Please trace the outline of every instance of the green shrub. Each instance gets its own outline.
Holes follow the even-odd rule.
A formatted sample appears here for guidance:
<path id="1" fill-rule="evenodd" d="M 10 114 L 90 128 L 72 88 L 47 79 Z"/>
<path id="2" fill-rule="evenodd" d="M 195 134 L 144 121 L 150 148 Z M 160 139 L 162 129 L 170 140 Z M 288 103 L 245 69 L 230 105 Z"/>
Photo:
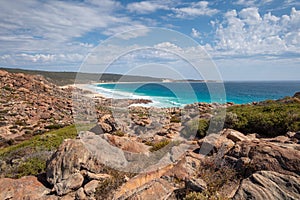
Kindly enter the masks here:
<path id="1" fill-rule="evenodd" d="M 52 125 L 45 126 L 45 128 L 50 130 L 55 129 L 59 129 L 64 127 L 64 125 L 60 124 L 50 124 Z"/>
<path id="2" fill-rule="evenodd" d="M 151 145 L 153 147 L 149 150 L 152 152 L 157 151 L 168 145 L 170 142 L 170 140 L 164 139 L 158 142 L 154 143 Z"/>
<path id="3" fill-rule="evenodd" d="M 27 123 L 24 121 L 20 120 L 16 120 L 14 123 L 15 125 L 22 126 L 27 126 Z"/>
<path id="4" fill-rule="evenodd" d="M 101 181 L 96 189 L 95 196 L 97 200 L 108 199 L 112 199 L 113 197 L 113 192 L 111 191 L 116 191 L 122 184 L 126 182 L 125 177 L 131 178 L 137 174 L 126 172 L 124 172 L 109 168 L 104 166 L 104 168 L 102 172 L 101 173 L 109 174 L 112 177 Z"/>
<path id="5" fill-rule="evenodd" d="M 228 200 L 228 198 L 224 197 L 223 197 L 220 195 L 216 193 L 214 194 L 210 194 L 209 192 L 205 191 L 200 193 L 198 192 L 191 192 L 185 196 L 184 200 Z"/>
<path id="6" fill-rule="evenodd" d="M 191 192 L 183 199 L 186 200 L 206 200 L 207 198 L 204 194 L 197 192 Z"/>
<path id="7" fill-rule="evenodd" d="M 188 138 L 186 139 L 191 139 L 191 137 L 202 138 L 205 136 L 206 136 L 208 128 L 209 128 L 209 121 L 205 119 L 199 119 L 197 120 L 191 120 L 186 123 L 184 128 L 181 133 L 183 137 Z"/>
<path id="8" fill-rule="evenodd" d="M 7 141 L 11 146 L 0 149 L 0 160 L 8 162 L 11 160 L 20 158 L 27 158 L 21 165 L 13 166 L 11 167 L 10 171 L 0 171 L 0 176 L 17 178 L 26 175 L 35 175 L 41 172 L 43 172 L 47 157 L 51 152 L 56 150 L 63 141 L 64 139 L 71 138 L 75 138 L 77 135 L 77 131 L 84 130 L 88 130 L 92 127 L 83 125 L 84 126 L 78 125 L 76 128 L 74 124 L 60 129 L 51 131 L 43 134 L 44 135 L 37 135 L 25 141 L 15 144 L 14 140 Z M 36 154 L 38 156 L 32 156 Z"/>
<path id="9" fill-rule="evenodd" d="M 10 87 L 6 85 L 1 88 L 8 91 L 14 91 L 14 89 L 10 88 Z"/>
<path id="10" fill-rule="evenodd" d="M 180 123 L 181 121 L 180 117 L 179 117 L 175 115 L 171 117 L 170 122 L 173 123 Z"/>
<path id="11" fill-rule="evenodd" d="M 19 178 L 23 176 L 33 175 L 37 175 L 43 172 L 45 172 L 46 166 L 46 159 L 41 158 L 37 157 L 35 157 L 27 160 L 23 163 L 17 168 L 17 174 L 15 174 L 15 177 Z"/>
<path id="12" fill-rule="evenodd" d="M 113 132 L 113 135 L 120 136 L 118 137 L 122 137 L 126 134 L 122 131 L 120 130 L 116 130 L 118 131 Z"/>
<path id="13" fill-rule="evenodd" d="M 293 101 L 289 102 L 285 102 L 277 101 L 265 101 L 258 105 L 249 105 L 235 106 L 229 107 L 226 116 L 225 123 L 225 127 L 235 129 L 240 131 L 246 134 L 249 133 L 257 133 L 265 136 L 272 137 L 284 134 L 290 131 L 300 131 L 300 103 L 294 102 Z"/>

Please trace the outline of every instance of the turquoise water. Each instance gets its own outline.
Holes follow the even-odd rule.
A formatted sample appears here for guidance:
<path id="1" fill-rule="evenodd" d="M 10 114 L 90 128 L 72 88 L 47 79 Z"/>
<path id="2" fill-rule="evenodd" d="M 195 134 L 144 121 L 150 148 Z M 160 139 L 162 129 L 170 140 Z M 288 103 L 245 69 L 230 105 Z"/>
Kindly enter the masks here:
<path id="1" fill-rule="evenodd" d="M 98 92 L 107 97 L 119 99 L 127 98 L 138 99 L 149 99 L 153 101 L 149 106 L 167 107 L 174 106 L 182 106 L 196 102 L 205 102 L 210 103 L 214 102 L 221 103 L 232 102 L 238 104 L 242 104 L 261 101 L 269 99 L 279 99 L 288 96 L 292 96 L 295 92 L 300 91 L 300 81 L 288 81 L 284 82 L 236 82 L 214 83 L 202 83 L 196 82 L 186 83 L 136 83 L 100 84 L 91 86 Z"/>

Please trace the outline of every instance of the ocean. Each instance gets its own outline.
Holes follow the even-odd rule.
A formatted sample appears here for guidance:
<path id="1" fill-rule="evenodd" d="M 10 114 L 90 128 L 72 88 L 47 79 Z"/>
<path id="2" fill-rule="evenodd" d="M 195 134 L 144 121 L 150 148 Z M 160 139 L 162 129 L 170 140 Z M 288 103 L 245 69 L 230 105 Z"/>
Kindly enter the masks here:
<path id="1" fill-rule="evenodd" d="M 274 100 L 286 97 L 287 96 L 293 96 L 296 92 L 300 91 L 300 81 L 284 81 L 280 82 L 233 82 L 215 83 L 193 82 L 189 82 L 151 83 L 112 83 L 94 84 L 89 86 L 95 91 L 108 98 L 123 99 L 149 99 L 153 102 L 145 106 L 168 107 L 172 107 L 177 106 L 181 107 L 187 104 L 198 102 L 214 103 L 212 102 L 221 103 L 232 102 L 236 104 L 244 104 L 253 102 L 257 102 L 270 99 Z"/>

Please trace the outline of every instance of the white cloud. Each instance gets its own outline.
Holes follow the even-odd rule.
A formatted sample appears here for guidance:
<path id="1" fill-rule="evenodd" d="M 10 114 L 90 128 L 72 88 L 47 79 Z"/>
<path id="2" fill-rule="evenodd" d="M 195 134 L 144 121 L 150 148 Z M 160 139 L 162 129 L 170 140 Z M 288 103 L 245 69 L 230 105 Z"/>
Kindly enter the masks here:
<path id="1" fill-rule="evenodd" d="M 195 38 L 200 38 L 201 34 L 199 31 L 194 28 L 192 28 L 191 36 Z"/>
<path id="2" fill-rule="evenodd" d="M 73 64 L 77 61 L 76 65 L 80 64 L 84 57 L 94 46 L 94 44 L 79 41 L 77 38 L 88 38 L 84 35 L 91 32 L 110 36 L 117 33 L 126 31 L 133 28 L 144 28 L 141 22 L 137 21 L 126 15 L 118 12 L 120 9 L 124 9 L 120 2 L 112 0 L 104 0 L 100 1 L 92 0 L 88 0 L 81 3 L 77 3 L 69 1 L 50 1 L 46 3 L 38 0 L 29 0 L 27 1 L 18 0 L 14 1 L 5 1 L 1 3 L 0 12 L 0 43 L 2 48 L 0 49 L 1 61 L 0 65 L 5 66 L 10 64 L 18 66 L 31 65 L 35 66 L 50 63 L 58 65 L 69 62 Z M 145 33 L 137 32 L 129 37 L 135 37 Z M 3 57 L 3 55 L 9 55 L 10 57 Z M 11 57 L 16 59 L 12 62 Z"/>
<path id="3" fill-rule="evenodd" d="M 258 6 L 270 3 L 274 0 L 239 0 L 235 2 L 235 4 L 240 5 L 242 5 L 246 7 L 249 6 Z"/>
<path id="4" fill-rule="evenodd" d="M 295 54 L 300 54 L 300 11 L 298 11 L 294 8 L 292 8 L 290 15 L 275 16 L 270 13 L 264 15 L 260 15 L 257 8 L 252 7 L 243 9 L 239 12 L 235 10 L 227 12 L 224 16 L 224 21 L 217 26 L 216 31 L 216 45 L 213 47 L 216 52 L 211 52 L 216 55 L 229 56 L 227 55 L 238 56 L 261 55 L 277 55 L 275 56 L 283 55 L 289 52 L 293 52 Z"/>
<path id="5" fill-rule="evenodd" d="M 210 2 L 204 1 L 200 1 L 198 2 L 194 2 L 190 4 L 191 5 L 185 7 L 175 8 L 171 9 L 175 12 L 175 17 L 181 18 L 194 17 L 208 15 L 206 16 L 211 16 L 219 12 L 217 11 L 219 10 L 208 7 L 209 3 Z"/>
<path id="6" fill-rule="evenodd" d="M 156 2 L 152 1 L 143 1 L 141 2 L 137 2 L 131 3 L 127 5 L 127 9 L 131 12 L 134 12 L 138 13 L 143 14 L 154 12 L 160 9 L 168 9 L 168 6 L 162 3 L 165 1 Z"/>

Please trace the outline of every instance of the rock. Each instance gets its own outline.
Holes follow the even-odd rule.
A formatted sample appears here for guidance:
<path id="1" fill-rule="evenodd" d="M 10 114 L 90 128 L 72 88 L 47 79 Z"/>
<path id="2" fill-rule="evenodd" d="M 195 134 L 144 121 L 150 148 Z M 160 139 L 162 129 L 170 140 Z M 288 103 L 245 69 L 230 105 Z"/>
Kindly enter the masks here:
<path id="1" fill-rule="evenodd" d="M 187 180 L 185 184 L 187 189 L 190 189 L 197 192 L 201 192 L 207 189 L 207 185 L 205 181 L 204 181 L 200 178 L 192 178 L 188 180 Z"/>
<path id="2" fill-rule="evenodd" d="M 163 179 L 156 179 L 146 184 L 142 187 L 137 189 L 132 195 L 127 197 L 129 199 L 141 199 L 145 200 L 162 199 L 170 199 L 167 197 L 170 197 L 175 189 L 170 183 Z"/>
<path id="3" fill-rule="evenodd" d="M 133 195 L 142 189 L 149 183 L 154 181 L 158 179 L 162 176 L 168 171 L 173 168 L 173 165 L 169 165 L 165 167 L 152 172 L 142 173 L 134 177 L 125 183 L 115 192 L 114 197 L 116 199 L 126 199 L 131 196 Z"/>
<path id="4" fill-rule="evenodd" d="M 206 155 L 210 153 L 211 151 L 216 152 L 220 150 L 222 150 L 224 155 L 226 153 L 234 146 L 234 142 L 232 140 L 228 139 L 222 135 L 220 134 L 210 134 L 197 142 L 200 147 L 199 153 Z"/>
<path id="5" fill-rule="evenodd" d="M 266 141 L 262 139 L 258 141 L 248 141 L 246 140 L 238 142 L 236 144 L 225 156 L 234 157 L 238 159 L 242 157 L 248 157 L 251 161 L 249 165 L 254 167 L 252 170 L 258 171 L 263 170 L 273 171 L 285 174 L 296 174 L 300 175 L 300 153 L 299 149 L 300 145 L 298 144 L 282 144 L 282 143 Z M 243 161 L 249 162 L 248 159 Z M 243 170 L 242 168 L 238 170 Z"/>
<path id="6" fill-rule="evenodd" d="M 227 138 L 235 142 L 246 140 L 250 140 L 245 135 L 237 131 L 230 129 L 228 129 L 222 134 L 227 135 Z"/>
<path id="7" fill-rule="evenodd" d="M 75 198 L 77 200 L 83 200 L 87 199 L 86 195 L 83 188 L 82 187 L 80 188 L 76 191 Z"/>
<path id="8" fill-rule="evenodd" d="M 103 173 L 97 174 L 89 172 L 88 171 L 86 175 L 89 180 L 102 180 L 106 179 L 111 178 L 111 176 L 107 174 L 101 174 Z"/>
<path id="9" fill-rule="evenodd" d="M 72 191 L 76 190 L 81 187 L 82 184 L 84 180 L 83 176 L 79 173 L 77 173 L 70 175 L 66 180 L 62 180 L 62 181 L 56 184 L 55 184 L 54 188 L 55 190 L 59 196 L 64 195 Z"/>
<path id="10" fill-rule="evenodd" d="M 299 141 L 300 139 L 300 132 L 296 132 L 294 136 L 294 138 L 298 139 Z"/>
<path id="11" fill-rule="evenodd" d="M 93 196 L 93 195 L 96 191 L 97 186 L 98 188 L 99 182 L 100 181 L 94 180 L 93 180 L 89 182 L 84 186 L 84 190 L 87 196 Z"/>
<path id="12" fill-rule="evenodd" d="M 295 98 L 299 98 L 300 100 L 300 92 L 296 92 L 293 96 Z"/>
<path id="13" fill-rule="evenodd" d="M 69 178 L 73 174 L 78 173 L 83 166 L 92 169 L 90 170 L 95 170 L 99 169 L 92 160 L 92 156 L 89 151 L 85 148 L 84 144 L 79 140 L 65 140 L 63 143 L 53 155 L 47 163 L 47 169 L 46 167 L 47 176 L 47 180 L 50 184 L 54 185 L 63 181 Z"/>
<path id="14" fill-rule="evenodd" d="M 117 130 L 117 124 L 114 119 L 110 114 L 107 114 L 103 116 L 99 119 L 99 123 L 98 124 L 105 134 L 106 133 L 110 133 Z"/>
<path id="15" fill-rule="evenodd" d="M 114 168 L 115 167 L 124 168 L 127 161 L 122 151 L 116 147 L 112 146 L 105 140 L 98 135 L 90 132 L 82 132 L 80 135 L 80 139 L 65 140 L 58 149 L 52 156 L 47 163 L 46 173 L 47 171 L 47 181 L 51 184 L 58 195 L 65 195 L 83 186 L 84 176 L 89 180 L 102 180 L 111 176 L 105 174 L 101 174 L 104 165 Z"/>
<path id="16" fill-rule="evenodd" d="M 99 122 L 98 124 L 100 128 L 101 126 L 102 131 L 105 133 L 109 133 L 113 131 L 112 125 L 111 127 L 109 124 L 103 122 Z"/>
<path id="17" fill-rule="evenodd" d="M 0 179 L 0 199 L 46 199 L 46 195 L 50 193 L 50 190 L 44 186 L 41 182 L 38 181 L 36 177 L 32 176 L 26 176 L 19 179 L 4 178 Z"/>
<path id="18" fill-rule="evenodd" d="M 296 200 L 300 199 L 300 177 L 296 176 L 284 175 L 276 172 L 266 171 L 260 171 L 255 173 L 248 178 L 242 181 L 241 185 L 236 193 L 233 198 L 234 200 L 247 199 L 255 199 L 259 200 L 270 199 L 276 200 L 287 199 Z"/>
<path id="19" fill-rule="evenodd" d="M 134 153 L 144 153 L 149 152 L 149 146 L 148 146 L 143 143 L 141 143 L 136 141 L 135 142 L 133 138 L 121 137 L 113 135 L 107 134 L 105 135 L 109 142 L 115 146 L 125 151 L 131 152 Z"/>

